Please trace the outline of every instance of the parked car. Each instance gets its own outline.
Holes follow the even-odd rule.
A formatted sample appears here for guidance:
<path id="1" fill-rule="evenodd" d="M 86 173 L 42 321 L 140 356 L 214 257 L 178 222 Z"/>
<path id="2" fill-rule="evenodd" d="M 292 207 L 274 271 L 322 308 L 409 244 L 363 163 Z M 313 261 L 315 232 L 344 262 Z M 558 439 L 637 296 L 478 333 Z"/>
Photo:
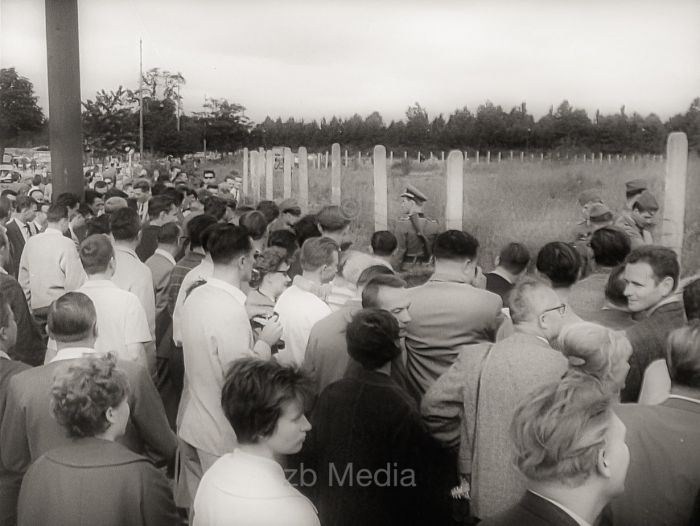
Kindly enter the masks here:
<path id="1" fill-rule="evenodd" d="M 10 164 L 0 164 L 0 183 L 11 183 L 18 182 L 22 178 L 22 174 L 18 171 L 14 165 Z"/>

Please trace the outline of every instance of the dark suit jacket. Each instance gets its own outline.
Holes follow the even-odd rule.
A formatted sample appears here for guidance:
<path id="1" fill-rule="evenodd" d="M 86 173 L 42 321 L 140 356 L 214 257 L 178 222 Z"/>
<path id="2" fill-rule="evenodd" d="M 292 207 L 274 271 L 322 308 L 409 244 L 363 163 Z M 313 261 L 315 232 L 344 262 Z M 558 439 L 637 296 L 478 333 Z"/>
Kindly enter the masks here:
<path id="1" fill-rule="evenodd" d="M 21 257 L 25 243 L 24 237 L 18 224 L 14 221 L 9 221 L 6 225 L 6 234 L 10 243 L 11 263 L 12 268 L 6 270 L 16 278 L 18 273 Z"/>
<path id="2" fill-rule="evenodd" d="M 6 300 L 13 312 L 17 325 L 17 343 L 9 352 L 10 357 L 28 364 L 34 366 L 43 364 L 46 351 L 46 347 L 39 328 L 31 314 L 23 291 L 16 279 L 8 275 L 0 274 L 0 297 Z"/>
<path id="3" fill-rule="evenodd" d="M 625 485 L 625 493 L 612 501 L 613 524 L 624 526 L 686 526 L 692 514 L 694 502 L 700 488 L 700 404 L 684 399 L 669 398 L 660 405 L 650 406 L 635 404 L 621 404 L 614 409 L 627 428 L 626 441 L 630 451 L 630 464 Z"/>
<path id="4" fill-rule="evenodd" d="M 493 293 L 498 294 L 501 298 L 505 307 L 508 307 L 508 296 L 514 285 L 498 274 L 491 272 L 484 274 L 486 278 L 486 290 Z"/>
<path id="5" fill-rule="evenodd" d="M 169 526 L 178 524 L 172 493 L 165 476 L 145 458 L 136 454 L 119 444 L 95 438 L 76 439 L 71 445 L 54 449 L 40 457 L 29 469 L 23 482 L 19 499 L 19 526 L 87 524 L 106 526 Z"/>
<path id="6" fill-rule="evenodd" d="M 509 509 L 504 512 L 480 522 L 480 526 L 578 526 L 578 523 L 570 516 L 558 507 L 546 500 L 528 491 L 527 491 L 520 501 Z"/>
<path id="7" fill-rule="evenodd" d="M 135 249 L 136 254 L 143 263 L 155 253 L 156 248 L 158 248 L 158 244 L 157 237 L 161 227 L 149 224 L 142 227 L 141 232 L 141 238 L 139 243 Z"/>
<path id="8" fill-rule="evenodd" d="M 625 386 L 621 393 L 621 399 L 622 403 L 633 402 L 638 400 L 644 373 L 652 361 L 665 358 L 666 341 L 670 332 L 684 325 L 686 321 L 682 301 L 674 301 L 660 306 L 644 319 L 628 329 L 626 335 L 632 346 L 633 351 L 629 361 L 630 369 L 627 376 Z"/>

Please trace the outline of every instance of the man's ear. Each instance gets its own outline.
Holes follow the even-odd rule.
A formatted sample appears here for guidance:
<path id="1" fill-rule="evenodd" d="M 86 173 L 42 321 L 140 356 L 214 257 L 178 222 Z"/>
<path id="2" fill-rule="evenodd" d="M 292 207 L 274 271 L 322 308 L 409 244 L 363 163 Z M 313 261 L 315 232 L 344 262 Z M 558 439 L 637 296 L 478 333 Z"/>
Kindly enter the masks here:
<path id="1" fill-rule="evenodd" d="M 674 289 L 674 279 L 669 276 L 665 276 L 658 285 L 663 288 L 662 289 L 663 294 L 665 297 L 670 295 Z"/>
<path id="2" fill-rule="evenodd" d="M 496 256 L 494 262 L 496 267 L 500 265 L 500 256 Z"/>
<path id="3" fill-rule="evenodd" d="M 597 464 L 597 470 L 600 475 L 605 478 L 611 478 L 612 474 L 609 464 L 606 458 L 606 453 L 605 448 L 601 448 L 598 453 Z"/>

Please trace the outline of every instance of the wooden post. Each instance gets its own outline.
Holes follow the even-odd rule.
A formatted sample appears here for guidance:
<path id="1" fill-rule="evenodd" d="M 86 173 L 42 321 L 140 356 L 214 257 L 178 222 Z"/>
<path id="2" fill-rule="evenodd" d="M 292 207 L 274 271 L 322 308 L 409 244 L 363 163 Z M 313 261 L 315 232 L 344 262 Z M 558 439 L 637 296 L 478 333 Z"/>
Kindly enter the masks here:
<path id="1" fill-rule="evenodd" d="M 498 163 L 500 163 L 502 159 L 502 154 L 499 150 L 498 155 Z"/>
<path id="2" fill-rule="evenodd" d="M 587 154 L 585 152 L 583 155 L 583 162 L 585 163 L 587 158 Z"/>
<path id="3" fill-rule="evenodd" d="M 662 229 L 661 244 L 672 248 L 678 255 L 680 260 L 682 254 L 684 231 L 688 150 L 688 142 L 686 134 L 682 132 L 673 132 L 668 136 L 666 149 L 667 155 L 666 166 L 664 204 Z"/>
<path id="4" fill-rule="evenodd" d="M 344 153 L 344 165 L 346 169 L 348 166 L 348 150 L 346 149 Z"/>
<path id="5" fill-rule="evenodd" d="M 341 205 L 341 160 L 340 145 L 335 142 L 332 146 L 331 175 L 331 203 L 337 205 Z M 326 163 L 328 159 L 328 154 L 326 154 Z"/>
<path id="6" fill-rule="evenodd" d="M 420 163 L 420 151 L 419 149 L 417 156 L 417 162 Z"/>
<path id="7" fill-rule="evenodd" d="M 393 165 L 393 151 L 390 151 L 389 158 L 389 171 Z"/>
<path id="8" fill-rule="evenodd" d="M 273 179 L 274 173 L 275 156 L 273 150 L 269 150 L 266 152 L 265 165 L 265 196 L 266 200 L 273 200 L 274 190 L 274 183 Z"/>
<path id="9" fill-rule="evenodd" d="M 287 199 L 291 197 L 292 183 L 292 174 L 293 158 L 291 149 L 285 146 L 284 151 L 283 180 L 283 198 Z"/>
<path id="10" fill-rule="evenodd" d="M 441 161 L 444 162 L 445 160 L 445 152 L 443 151 L 441 151 Z"/>
<path id="11" fill-rule="evenodd" d="M 387 173 L 386 148 L 382 145 L 378 145 L 374 147 L 373 156 L 374 192 L 374 231 L 385 230 L 388 228 L 388 198 Z"/>
<path id="12" fill-rule="evenodd" d="M 524 152 L 521 151 L 520 154 L 520 161 L 521 163 L 524 162 Z"/>
<path id="13" fill-rule="evenodd" d="M 540 156 L 540 162 L 543 162 L 544 160 L 544 153 L 541 153 Z"/>
<path id="14" fill-rule="evenodd" d="M 240 193 L 242 197 L 247 197 L 249 190 L 249 153 L 248 148 L 243 148 L 242 175 L 242 187 Z"/>
<path id="15" fill-rule="evenodd" d="M 468 152 L 466 149 L 464 152 L 464 160 L 467 161 L 468 161 L 469 157 L 468 156 Z"/>
<path id="16" fill-rule="evenodd" d="M 308 213 L 308 158 L 307 149 L 301 146 L 298 150 L 297 155 L 299 163 L 298 180 L 299 191 L 298 200 L 300 207 L 304 213 Z"/>
<path id="17" fill-rule="evenodd" d="M 491 153 L 489 149 L 487 152 L 487 164 L 490 164 L 491 160 Z"/>
<path id="18" fill-rule="evenodd" d="M 407 160 L 407 151 L 404 151 L 404 159 Z"/>
<path id="19" fill-rule="evenodd" d="M 513 159 L 513 153 L 512 149 L 509 153 L 510 160 L 512 163 Z"/>
<path id="20" fill-rule="evenodd" d="M 255 205 L 260 199 L 260 164 L 259 160 L 260 156 L 260 152 L 254 150 L 250 152 L 250 170 L 251 188 L 252 198 Z"/>
<path id="21" fill-rule="evenodd" d="M 480 153 L 477 149 L 475 156 L 475 163 L 478 164 L 479 164 Z"/>
<path id="22" fill-rule="evenodd" d="M 430 161 L 433 161 L 434 159 L 434 157 L 432 151 L 430 153 Z"/>
<path id="23" fill-rule="evenodd" d="M 607 156 L 608 164 L 611 164 L 612 160 L 612 158 L 611 154 L 608 154 Z"/>
<path id="24" fill-rule="evenodd" d="M 446 186 L 446 207 L 445 211 L 446 225 L 446 229 L 463 230 L 463 212 L 464 208 L 463 199 L 463 169 L 464 165 L 463 158 L 461 151 L 454 150 L 449 153 L 447 163 Z"/>
<path id="25" fill-rule="evenodd" d="M 358 151 L 358 163 L 361 164 L 362 159 L 362 155 L 361 151 Z"/>
<path id="26" fill-rule="evenodd" d="M 325 169 L 328 169 L 329 163 L 329 153 L 327 150 L 325 153 Z"/>

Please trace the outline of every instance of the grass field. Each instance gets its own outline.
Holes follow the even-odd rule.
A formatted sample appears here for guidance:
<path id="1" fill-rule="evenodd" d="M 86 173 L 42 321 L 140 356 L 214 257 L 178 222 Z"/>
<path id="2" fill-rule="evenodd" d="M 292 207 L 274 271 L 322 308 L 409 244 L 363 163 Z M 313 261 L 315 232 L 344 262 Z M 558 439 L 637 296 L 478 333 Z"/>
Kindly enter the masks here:
<path id="1" fill-rule="evenodd" d="M 490 269 L 501 246 L 510 241 L 524 242 L 534 255 L 544 243 L 555 240 L 571 241 L 571 232 L 579 218 L 578 195 L 582 190 L 594 188 L 600 191 L 606 203 L 615 211 L 624 205 L 624 182 L 635 177 L 649 180 L 653 192 L 663 208 L 663 181 L 666 162 L 641 160 L 634 163 L 630 161 L 593 163 L 558 161 L 530 162 L 508 161 L 476 164 L 471 160 L 465 163 L 464 196 L 464 229 L 477 237 L 481 245 L 480 262 L 485 269 Z M 394 162 L 389 175 L 389 228 L 392 229 L 399 214 L 399 195 L 408 183 L 414 184 L 430 198 L 425 207 L 426 214 L 439 220 L 444 226 L 445 186 L 445 163 L 437 161 L 407 163 L 403 160 Z M 359 164 L 355 158 L 348 168 L 342 168 L 341 193 L 344 209 L 354 216 L 352 227 L 359 247 L 366 248 L 373 229 L 374 215 L 372 166 L 370 162 Z M 700 271 L 700 210 L 697 205 L 700 194 L 700 160 L 692 154 L 689 161 L 686 203 L 686 230 L 683 260 L 684 275 Z M 330 168 L 318 170 L 309 166 L 309 205 L 312 212 L 331 202 Z M 276 200 L 282 196 L 282 170 L 275 173 L 274 194 Z M 214 166 L 217 171 L 241 170 L 240 158 L 232 167 Z M 293 195 L 297 195 L 296 168 L 293 175 Z M 263 177 L 262 194 L 266 191 Z M 654 236 L 660 239 L 660 230 Z"/>

